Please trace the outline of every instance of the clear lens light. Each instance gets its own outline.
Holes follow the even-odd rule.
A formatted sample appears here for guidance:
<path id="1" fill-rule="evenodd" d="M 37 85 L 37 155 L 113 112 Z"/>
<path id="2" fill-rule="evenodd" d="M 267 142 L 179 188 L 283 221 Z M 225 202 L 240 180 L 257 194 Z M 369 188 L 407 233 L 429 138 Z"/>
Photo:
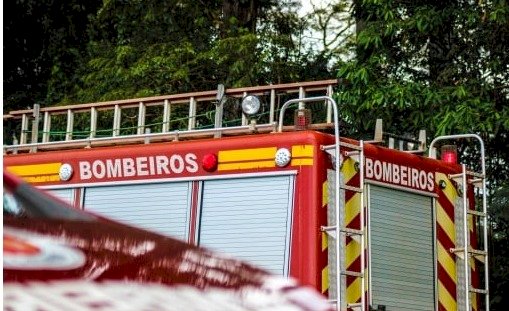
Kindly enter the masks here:
<path id="1" fill-rule="evenodd" d="M 62 181 L 69 181 L 73 174 L 73 169 L 71 165 L 66 163 L 64 164 L 62 164 L 59 170 L 59 176 Z"/>
<path id="2" fill-rule="evenodd" d="M 257 96 L 249 95 L 245 97 L 244 97 L 242 101 L 242 108 L 243 112 L 247 115 L 253 115 L 257 113 L 259 111 L 260 107 L 260 101 Z"/>
<path id="3" fill-rule="evenodd" d="M 275 157 L 275 162 L 278 167 L 283 167 L 289 164 L 291 159 L 291 154 L 289 150 L 285 148 L 281 148 L 277 150 Z"/>

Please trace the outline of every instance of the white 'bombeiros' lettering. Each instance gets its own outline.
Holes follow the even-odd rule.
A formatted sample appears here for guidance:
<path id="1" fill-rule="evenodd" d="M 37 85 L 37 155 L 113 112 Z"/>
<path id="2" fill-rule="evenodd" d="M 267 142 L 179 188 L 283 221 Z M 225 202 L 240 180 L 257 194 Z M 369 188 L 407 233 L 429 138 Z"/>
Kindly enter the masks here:
<path id="1" fill-rule="evenodd" d="M 388 181 L 391 182 L 392 182 L 392 174 L 391 176 L 392 168 L 392 163 L 384 162 L 382 163 L 383 167 L 383 179 Z"/>
<path id="2" fill-rule="evenodd" d="M 182 173 L 184 170 L 184 162 L 183 158 L 179 155 L 172 155 L 170 158 L 170 167 L 172 171 L 178 174 Z"/>
<path id="3" fill-rule="evenodd" d="M 97 160 L 93 162 L 92 167 L 92 171 L 93 175 L 97 178 L 104 178 L 106 175 L 106 168 L 105 164 L 101 161 L 99 160 Z"/>
<path id="4" fill-rule="evenodd" d="M 366 158 L 365 161 L 365 172 L 366 178 L 378 181 L 404 186 L 426 191 L 434 191 L 434 175 L 432 172 L 428 172 L 416 168 L 383 161 Z"/>
<path id="5" fill-rule="evenodd" d="M 399 171 L 400 173 L 400 166 L 396 165 L 393 165 L 392 178 L 392 182 L 399 184 L 400 182 Z"/>
<path id="6" fill-rule="evenodd" d="M 403 166 L 402 166 L 400 171 L 401 177 L 401 184 L 407 186 L 407 167 Z"/>
<path id="7" fill-rule="evenodd" d="M 194 173 L 198 171 L 197 157 L 195 154 L 189 153 L 185 155 L 186 169 L 188 171 L 192 173 Z"/>
<path id="8" fill-rule="evenodd" d="M 136 173 L 135 168 L 135 163 L 133 159 L 131 158 L 124 158 L 123 160 L 122 158 L 123 168 L 123 175 L 126 177 L 131 177 L 135 176 Z"/>
<path id="9" fill-rule="evenodd" d="M 110 159 L 106 160 L 107 175 L 109 178 L 114 177 L 122 177 L 122 170 L 121 159 L 115 159 L 113 160 Z"/>
<path id="10" fill-rule="evenodd" d="M 419 184 L 419 170 L 418 170 L 414 168 L 412 168 L 411 173 L 411 181 L 412 179 L 411 183 L 416 185 Z"/>
<path id="11" fill-rule="evenodd" d="M 79 164 L 80 179 L 83 180 L 89 179 L 92 178 L 91 166 L 90 162 L 86 161 L 80 161 Z"/>
<path id="12" fill-rule="evenodd" d="M 169 162 L 168 157 L 164 156 L 156 156 L 156 166 L 157 170 L 156 174 L 158 175 L 163 174 L 163 170 L 165 174 L 170 174 L 168 167 Z"/>
<path id="13" fill-rule="evenodd" d="M 194 173 L 198 171 L 197 155 L 190 153 L 183 156 L 176 154 L 169 156 L 161 155 L 145 157 L 147 156 L 133 158 L 129 157 L 123 158 L 99 160 L 87 161 L 79 161 L 78 165 L 80 180 L 114 178 L 161 175 L 180 174 L 185 172 Z"/>
<path id="14" fill-rule="evenodd" d="M 380 161 L 375 161 L 374 166 L 374 173 L 375 179 L 380 180 L 382 179 L 382 173 L 383 173 L 382 169 L 382 165 Z"/>
<path id="15" fill-rule="evenodd" d="M 148 157 L 139 157 L 135 159 L 137 160 L 136 161 L 137 175 L 140 176 L 145 176 L 149 175 L 148 169 L 147 158 Z"/>

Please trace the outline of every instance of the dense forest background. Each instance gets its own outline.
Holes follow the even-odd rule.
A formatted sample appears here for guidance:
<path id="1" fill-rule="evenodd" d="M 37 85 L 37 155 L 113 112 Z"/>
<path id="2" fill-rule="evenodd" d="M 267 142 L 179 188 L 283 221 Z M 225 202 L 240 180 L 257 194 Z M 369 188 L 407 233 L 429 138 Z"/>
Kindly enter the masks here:
<path id="1" fill-rule="evenodd" d="M 347 136 L 362 137 L 373 130 L 375 118 L 382 118 L 388 132 L 413 133 L 424 127 L 431 138 L 441 134 L 477 133 L 484 139 L 486 145 L 490 208 L 490 234 L 491 310 L 504 310 L 509 303 L 509 64 L 509 3 L 504 0 L 467 1 L 375 0 L 332 1 L 316 6 L 308 15 L 298 16 L 300 1 L 252 0 L 145 0 L 90 0 L 86 1 L 15 0 L 4 2 L 3 112 L 23 109 L 36 103 L 44 107 L 215 89 L 219 83 L 234 87 L 339 78 L 340 83 L 335 96 L 341 104 L 341 116 Z M 4 143 L 10 143 L 11 134 L 4 123 Z"/>

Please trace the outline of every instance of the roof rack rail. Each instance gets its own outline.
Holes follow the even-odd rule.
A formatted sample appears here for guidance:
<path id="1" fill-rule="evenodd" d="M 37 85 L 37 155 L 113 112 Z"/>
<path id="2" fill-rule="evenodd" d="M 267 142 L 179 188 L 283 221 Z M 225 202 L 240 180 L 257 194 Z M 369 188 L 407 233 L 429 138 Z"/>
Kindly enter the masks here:
<path id="1" fill-rule="evenodd" d="M 404 135 L 395 134 L 383 131 L 383 123 L 382 119 L 376 119 L 375 131 L 373 139 L 369 141 L 365 141 L 365 143 L 378 144 L 384 142 L 384 138 L 388 138 L 388 147 L 395 150 L 395 141 L 398 141 L 399 143 L 398 149 L 410 153 L 416 153 L 423 154 L 426 149 L 426 130 L 420 130 L 419 134 L 417 139 Z M 404 147 L 406 142 L 406 148 Z"/>
<path id="2" fill-rule="evenodd" d="M 153 141 L 172 140 L 182 138 L 189 139 L 203 137 L 219 137 L 223 135 L 235 135 L 246 133 L 275 131 L 276 115 L 283 102 L 290 98 L 304 98 L 307 94 L 327 96 L 332 96 L 334 87 L 339 83 L 337 79 L 226 89 L 220 84 L 216 90 L 159 96 L 64 106 L 46 107 L 42 108 L 36 103 L 32 109 L 11 111 L 4 116 L 4 124 L 8 122 L 15 123 L 11 128 L 18 128 L 19 132 L 14 134 L 13 145 L 4 146 L 4 153 L 33 152 L 40 150 L 52 150 L 133 143 L 145 143 Z M 256 95 L 262 97 L 266 107 L 265 116 L 252 124 L 244 114 L 239 113 L 234 125 L 229 125 L 223 117 L 227 99 L 240 99 L 248 95 Z M 329 102 L 324 126 L 330 126 L 332 109 Z M 133 124 L 128 127 L 122 127 L 126 120 L 122 113 L 132 113 L 127 119 Z M 61 131 L 52 130 L 52 122 L 60 127 Z M 111 126 L 104 128 L 104 122 Z M 106 133 L 106 137 L 100 137 L 102 133 Z M 202 125 L 209 120 L 210 124 Z"/>

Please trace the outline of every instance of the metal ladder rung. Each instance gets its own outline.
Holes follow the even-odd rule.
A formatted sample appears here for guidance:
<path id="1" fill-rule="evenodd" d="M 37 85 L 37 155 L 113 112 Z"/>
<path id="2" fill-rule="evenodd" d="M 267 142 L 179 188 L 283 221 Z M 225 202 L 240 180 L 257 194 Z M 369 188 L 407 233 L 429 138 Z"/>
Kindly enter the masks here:
<path id="1" fill-rule="evenodd" d="M 363 191 L 363 189 L 358 187 L 355 187 L 346 185 L 342 185 L 341 184 L 340 189 L 348 190 L 360 193 L 364 192 Z"/>
<path id="2" fill-rule="evenodd" d="M 353 151 L 347 151 L 345 152 L 345 156 L 348 157 L 358 156 L 360 155 L 360 151 L 359 150 L 355 150 Z"/>
<path id="3" fill-rule="evenodd" d="M 353 271 L 349 271 L 347 270 L 345 271 L 341 271 L 341 275 L 351 276 L 355 277 L 359 277 L 363 278 L 363 273 Z"/>
<path id="4" fill-rule="evenodd" d="M 347 228 L 342 228 L 341 230 L 340 228 L 340 232 L 345 233 L 348 235 L 364 236 L 364 232 L 362 230 Z M 335 226 L 321 226 L 321 231 L 324 232 L 325 232 L 335 238 L 335 232 L 337 227 Z"/>
<path id="5" fill-rule="evenodd" d="M 362 306 L 362 303 L 348 303 L 347 306 L 347 308 L 354 309 L 361 310 Z"/>
<path id="6" fill-rule="evenodd" d="M 336 229 L 338 227 L 334 225 L 330 226 L 321 226 L 321 231 L 331 231 Z"/>
<path id="7" fill-rule="evenodd" d="M 473 249 L 468 250 L 469 253 L 476 255 L 486 256 L 487 254 L 487 252 L 483 250 Z"/>
<path id="8" fill-rule="evenodd" d="M 330 236 L 334 239 L 338 239 L 336 237 L 336 231 L 337 226 L 333 225 L 334 226 L 321 226 L 320 230 Z"/>
<path id="9" fill-rule="evenodd" d="M 476 177 L 482 179 L 486 178 L 485 177 L 482 173 L 479 173 L 471 171 L 467 171 L 464 173 L 468 176 L 471 176 Z M 447 176 L 451 179 L 461 178 L 463 177 L 463 173 L 459 173 L 457 174 L 450 174 Z"/>
<path id="10" fill-rule="evenodd" d="M 486 256 L 487 252 L 483 250 L 474 249 L 472 248 L 468 248 L 467 252 L 471 254 L 477 255 Z M 451 248 L 450 251 L 452 253 L 459 253 L 464 252 L 465 248 Z"/>
<path id="11" fill-rule="evenodd" d="M 340 146 L 350 148 L 356 150 L 362 150 L 360 146 L 348 143 L 342 142 L 339 143 Z M 322 145 L 321 148 L 323 150 L 334 150 L 336 146 L 333 144 L 331 145 Z"/>
<path id="12" fill-rule="evenodd" d="M 363 230 L 354 229 L 348 228 L 343 228 L 342 227 L 341 232 L 350 234 L 359 235 L 361 236 L 365 234 L 364 233 Z"/>
<path id="13" fill-rule="evenodd" d="M 489 292 L 485 289 L 479 289 L 471 287 L 470 286 L 469 291 L 473 293 L 483 294 L 487 294 Z"/>
<path id="14" fill-rule="evenodd" d="M 468 182 L 478 188 L 482 187 L 483 183 L 482 183 L 484 179 L 482 178 L 476 178 L 468 180 Z"/>
<path id="15" fill-rule="evenodd" d="M 469 182 L 470 183 L 474 184 L 477 183 L 481 182 L 485 179 L 481 178 L 473 178 L 475 179 L 470 179 Z"/>
<path id="16" fill-rule="evenodd" d="M 356 150 L 362 150 L 362 147 L 360 145 L 356 145 L 344 142 L 339 142 L 340 146 L 345 147 Z"/>
<path id="17" fill-rule="evenodd" d="M 472 210 L 467 210 L 467 214 L 469 214 L 481 217 L 486 217 L 486 213 L 478 211 Z"/>

